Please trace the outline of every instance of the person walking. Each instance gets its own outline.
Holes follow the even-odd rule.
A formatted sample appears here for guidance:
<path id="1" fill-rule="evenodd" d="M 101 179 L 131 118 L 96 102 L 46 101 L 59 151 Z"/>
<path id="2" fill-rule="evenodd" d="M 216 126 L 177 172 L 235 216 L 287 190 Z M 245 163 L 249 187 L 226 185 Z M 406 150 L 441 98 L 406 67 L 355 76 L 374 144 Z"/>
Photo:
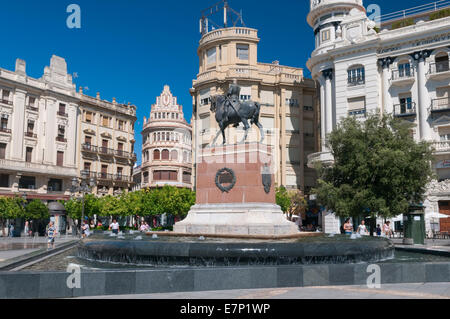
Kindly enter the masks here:
<path id="1" fill-rule="evenodd" d="M 376 232 L 377 236 L 381 236 L 382 232 L 382 230 L 380 224 L 377 224 Z"/>
<path id="2" fill-rule="evenodd" d="M 343 227 L 346 235 L 351 235 L 353 232 L 353 226 L 350 221 L 350 218 L 348 218 L 345 222 Z"/>
<path id="3" fill-rule="evenodd" d="M 384 224 L 383 229 L 383 231 L 386 237 L 390 237 L 392 235 L 392 231 L 390 227 L 390 221 L 388 221 Z"/>
<path id="4" fill-rule="evenodd" d="M 119 233 L 120 227 L 116 220 L 114 219 L 112 223 L 111 225 L 110 223 L 109 229 L 112 230 L 112 233 L 117 235 Z"/>
<path id="5" fill-rule="evenodd" d="M 357 233 L 358 233 L 362 236 L 366 236 L 368 235 L 368 231 L 364 220 L 362 220 L 360 225 L 358 226 Z"/>
<path id="6" fill-rule="evenodd" d="M 29 224 L 28 220 L 25 221 L 24 230 L 24 236 L 26 237 L 30 234 L 28 233 L 29 231 Z"/>
<path id="7" fill-rule="evenodd" d="M 53 250 L 55 247 L 55 238 L 57 233 L 53 223 L 51 220 L 47 227 L 47 232 L 48 242 L 47 240 L 48 245 L 48 249 L 52 248 Z"/>
<path id="8" fill-rule="evenodd" d="M 14 223 L 11 223 L 10 226 L 9 233 L 9 237 L 14 237 Z"/>

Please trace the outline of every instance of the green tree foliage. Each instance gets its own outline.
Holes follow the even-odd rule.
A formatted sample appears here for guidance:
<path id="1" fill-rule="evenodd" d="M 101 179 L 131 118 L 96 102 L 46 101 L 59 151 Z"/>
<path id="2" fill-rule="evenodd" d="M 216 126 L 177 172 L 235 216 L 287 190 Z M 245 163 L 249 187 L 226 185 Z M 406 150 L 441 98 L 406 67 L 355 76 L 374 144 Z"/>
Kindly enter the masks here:
<path id="1" fill-rule="evenodd" d="M 41 200 L 35 199 L 25 205 L 25 218 L 30 219 L 45 219 L 49 218 L 49 209 Z"/>
<path id="2" fill-rule="evenodd" d="M 81 201 L 75 198 L 73 198 L 63 203 L 65 207 L 68 218 L 69 217 L 74 220 L 79 219 L 81 218 L 82 212 L 82 205 Z"/>
<path id="3" fill-rule="evenodd" d="M 422 202 L 426 186 L 433 175 L 430 163 L 432 159 L 432 151 L 429 143 L 423 142 L 416 143 L 411 135 L 411 124 L 388 116 L 371 115 L 363 122 L 350 118 L 344 119 L 337 129 L 329 135 L 327 145 L 335 159 L 334 165 L 326 167 L 317 167 L 319 175 L 318 187 L 315 191 L 321 204 L 332 210 L 339 216 L 343 217 L 377 215 L 385 218 L 397 216 L 407 212 L 410 204 Z"/>
<path id="4" fill-rule="evenodd" d="M 288 190 L 283 186 L 276 190 L 276 199 L 277 205 L 279 205 L 284 213 L 286 214 L 288 219 L 292 220 L 293 215 L 297 215 L 301 216 L 306 210 L 307 206 L 307 202 L 302 192 L 298 190 Z"/>

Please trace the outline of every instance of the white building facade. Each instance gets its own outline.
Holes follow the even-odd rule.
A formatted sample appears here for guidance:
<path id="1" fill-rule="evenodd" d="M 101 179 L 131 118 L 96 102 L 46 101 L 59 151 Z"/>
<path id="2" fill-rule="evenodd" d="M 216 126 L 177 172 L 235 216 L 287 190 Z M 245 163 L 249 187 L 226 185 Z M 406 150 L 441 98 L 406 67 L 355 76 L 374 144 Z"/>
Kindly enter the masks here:
<path id="1" fill-rule="evenodd" d="M 370 113 L 388 113 L 415 124 L 413 133 L 416 140 L 426 140 L 434 144 L 436 162 L 432 163 L 439 179 L 430 184 L 424 204 L 426 208 L 426 229 L 431 229 L 432 218 L 427 217 L 432 213 L 450 213 L 450 79 L 449 63 L 450 43 L 450 17 L 445 16 L 446 11 L 432 5 L 423 7 L 423 11 L 415 10 L 415 15 L 382 21 L 381 28 L 368 18 L 362 0 L 311 0 L 311 4 L 308 22 L 314 30 L 316 47 L 307 64 L 313 78 L 320 84 L 320 122 L 321 152 L 309 156 L 308 161 L 311 168 L 315 160 L 332 164 L 333 158 L 325 146 L 325 138 L 337 125 L 342 118 L 354 116 L 363 120 Z M 340 222 L 329 212 L 323 216 L 323 228 L 326 233 L 339 232 Z M 441 218 L 441 230 L 445 230 L 448 226 Z"/>

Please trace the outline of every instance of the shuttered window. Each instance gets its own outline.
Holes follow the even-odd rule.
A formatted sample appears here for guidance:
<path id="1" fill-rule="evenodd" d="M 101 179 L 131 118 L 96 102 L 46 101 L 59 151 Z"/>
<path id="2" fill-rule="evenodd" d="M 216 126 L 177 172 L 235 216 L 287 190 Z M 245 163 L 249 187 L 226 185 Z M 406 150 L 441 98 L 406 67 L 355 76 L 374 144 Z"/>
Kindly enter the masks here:
<path id="1" fill-rule="evenodd" d="M 6 157 L 6 148 L 7 144 L 3 143 L 0 143 L 0 159 L 5 159 Z"/>
<path id="2" fill-rule="evenodd" d="M 57 166 L 63 166 L 64 160 L 64 152 L 60 151 L 58 151 L 57 154 Z"/>

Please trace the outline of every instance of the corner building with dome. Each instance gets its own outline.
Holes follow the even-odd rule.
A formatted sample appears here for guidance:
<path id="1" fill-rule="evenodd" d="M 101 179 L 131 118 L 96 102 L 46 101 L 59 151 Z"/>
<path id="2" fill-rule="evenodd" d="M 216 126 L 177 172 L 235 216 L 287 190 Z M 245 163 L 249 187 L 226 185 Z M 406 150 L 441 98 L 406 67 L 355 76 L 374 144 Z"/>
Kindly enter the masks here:
<path id="1" fill-rule="evenodd" d="M 177 98 L 170 92 L 170 87 L 166 85 L 161 95 L 157 97 L 156 102 L 151 108 L 150 118 L 144 118 L 142 134 L 143 140 L 142 154 L 141 181 L 142 188 L 150 188 L 161 187 L 167 185 L 184 188 L 192 188 L 192 132 L 191 125 L 185 121 L 182 106 L 177 104 Z"/>

